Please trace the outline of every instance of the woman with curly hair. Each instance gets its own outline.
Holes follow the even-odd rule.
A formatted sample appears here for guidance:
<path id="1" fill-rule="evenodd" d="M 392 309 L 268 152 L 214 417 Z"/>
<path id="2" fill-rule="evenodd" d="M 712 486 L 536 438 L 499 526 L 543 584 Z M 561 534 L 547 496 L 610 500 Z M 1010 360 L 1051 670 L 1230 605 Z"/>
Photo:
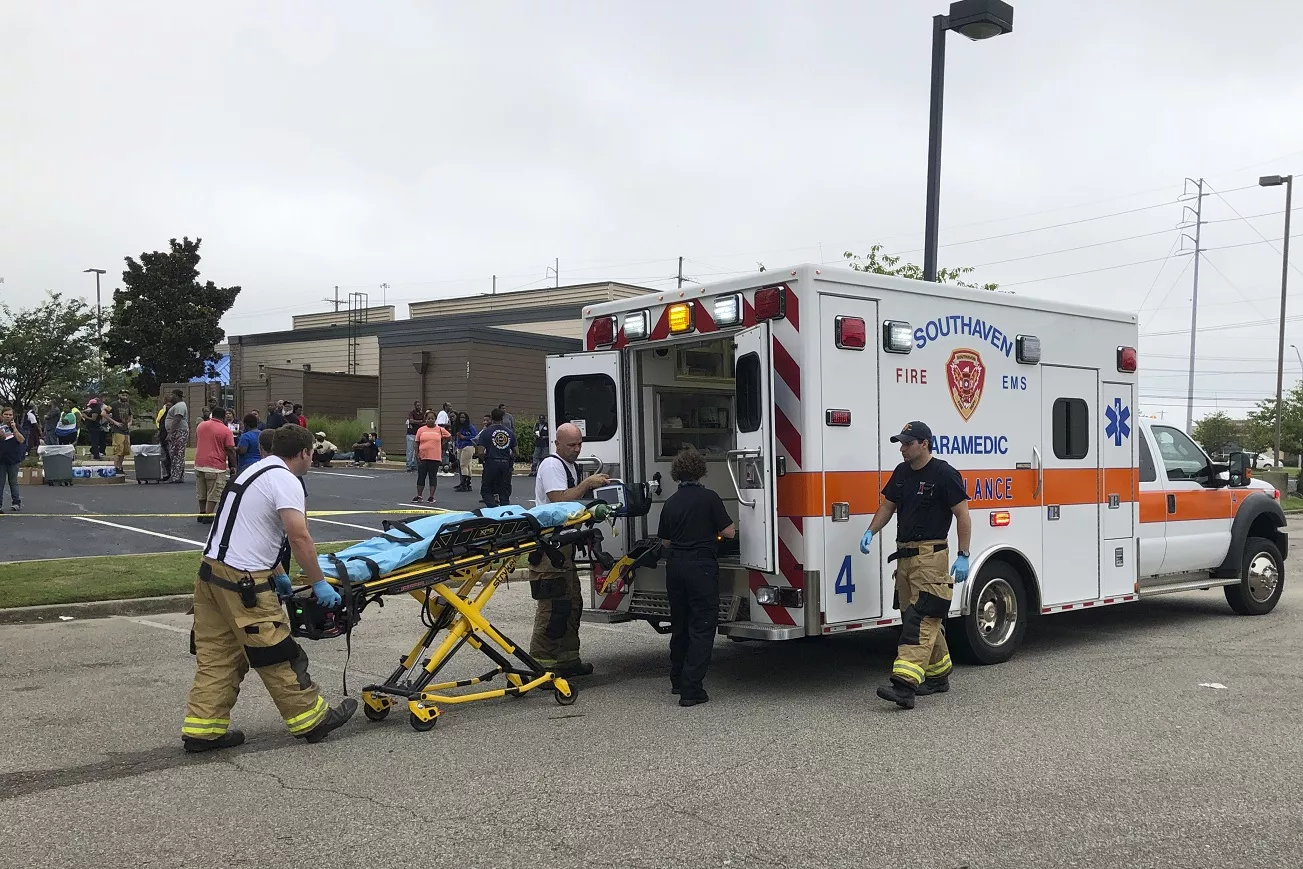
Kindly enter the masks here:
<path id="1" fill-rule="evenodd" d="M 677 491 L 666 501 L 661 512 L 658 534 L 666 553 L 666 580 L 671 622 L 670 656 L 672 693 L 679 694 L 679 706 L 690 707 L 710 700 L 702 685 L 711 656 L 716 632 L 720 599 L 717 540 L 735 537 L 735 526 L 718 494 L 699 483 L 707 469 L 703 456 L 692 447 L 685 447 L 673 461 L 671 475 L 679 484 Z"/>

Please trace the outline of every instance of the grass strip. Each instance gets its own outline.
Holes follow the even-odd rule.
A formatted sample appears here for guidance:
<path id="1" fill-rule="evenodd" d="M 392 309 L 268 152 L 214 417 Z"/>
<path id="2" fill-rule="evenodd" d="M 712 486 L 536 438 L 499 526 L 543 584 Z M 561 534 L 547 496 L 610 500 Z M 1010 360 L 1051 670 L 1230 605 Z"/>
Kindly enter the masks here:
<path id="1" fill-rule="evenodd" d="M 185 552 L 138 555 L 100 556 L 0 564 L 0 608 L 162 596 L 192 593 L 200 556 L 197 550 Z M 335 552 L 348 546 L 352 543 L 336 541 L 317 545 L 318 553 Z M 295 576 L 299 569 L 298 563 L 292 563 L 290 574 Z"/>

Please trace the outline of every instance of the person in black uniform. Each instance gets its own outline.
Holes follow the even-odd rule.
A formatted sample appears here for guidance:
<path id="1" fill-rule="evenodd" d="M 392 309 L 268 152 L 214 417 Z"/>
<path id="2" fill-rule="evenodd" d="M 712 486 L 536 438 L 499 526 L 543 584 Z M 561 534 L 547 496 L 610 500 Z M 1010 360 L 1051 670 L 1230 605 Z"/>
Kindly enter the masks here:
<path id="1" fill-rule="evenodd" d="M 706 472 L 705 459 L 694 449 L 688 446 L 674 458 L 671 474 L 679 483 L 678 490 L 664 503 L 657 534 L 666 550 L 666 581 L 671 621 L 670 657 L 672 693 L 679 694 L 679 706 L 689 707 L 709 701 L 702 683 L 713 651 L 720 600 L 718 578 L 717 539 L 735 537 L 735 527 L 719 495 L 699 482 Z"/>
<path id="2" fill-rule="evenodd" d="M 500 406 L 490 413 L 491 424 L 479 433 L 477 440 L 477 451 L 481 457 L 483 465 L 481 481 L 481 501 L 487 506 L 505 506 L 510 504 L 512 489 L 512 472 L 516 447 L 516 434 L 503 424 L 504 413 Z"/>
<path id="3" fill-rule="evenodd" d="M 914 708 L 916 695 L 947 692 L 952 665 L 942 627 L 953 596 L 952 576 L 960 584 L 968 578 L 971 525 L 966 488 L 961 474 L 946 461 L 932 457 L 930 427 L 914 420 L 889 440 L 899 444 L 903 462 L 897 466 L 882 491 L 883 500 L 861 542 L 860 550 L 867 555 L 874 535 L 883 529 L 898 509 L 896 550 L 887 560 L 896 562 L 896 608 L 902 609 L 902 631 L 889 685 L 877 688 L 877 695 L 904 708 Z M 948 541 L 952 517 L 956 520 L 958 541 L 955 563 L 946 571 Z"/>

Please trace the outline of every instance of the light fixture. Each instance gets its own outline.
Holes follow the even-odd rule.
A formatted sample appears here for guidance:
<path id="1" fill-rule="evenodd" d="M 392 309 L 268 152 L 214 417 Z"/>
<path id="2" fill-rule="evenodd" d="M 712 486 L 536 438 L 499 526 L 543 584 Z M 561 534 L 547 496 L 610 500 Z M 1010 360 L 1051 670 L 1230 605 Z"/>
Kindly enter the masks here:
<path id="1" fill-rule="evenodd" d="M 947 18 L 948 29 L 958 32 L 972 40 L 977 41 L 1012 32 L 1013 8 L 1010 4 L 996 0 L 959 0 L 951 4 Z"/>
<path id="2" fill-rule="evenodd" d="M 670 305 L 668 309 L 668 326 L 671 334 L 680 334 L 692 331 L 693 327 L 693 307 L 691 303 L 681 302 Z"/>
<path id="3" fill-rule="evenodd" d="M 883 322 L 883 347 L 886 352 L 906 354 L 911 352 L 913 345 L 913 334 L 911 326 L 907 321 L 889 321 Z"/>
<path id="4" fill-rule="evenodd" d="M 1041 361 L 1041 342 L 1037 336 L 1018 335 L 1016 339 L 1016 362 L 1024 364 L 1035 364 Z"/>
<path id="5" fill-rule="evenodd" d="M 735 325 L 741 321 L 741 298 L 739 294 L 729 294 L 715 297 L 713 305 L 713 318 L 717 326 Z"/>
<path id="6" fill-rule="evenodd" d="M 624 315 L 622 328 L 626 339 L 631 341 L 645 339 L 648 335 L 648 312 L 644 310 L 631 313 Z"/>
<path id="7" fill-rule="evenodd" d="M 756 292 L 754 300 L 755 315 L 758 321 L 774 319 L 784 319 L 786 312 L 786 296 L 785 287 L 780 286 L 761 289 Z"/>
<path id="8" fill-rule="evenodd" d="M 839 349 L 864 350 L 866 346 L 866 327 L 863 318 L 842 316 L 836 316 L 835 321 L 835 346 Z"/>

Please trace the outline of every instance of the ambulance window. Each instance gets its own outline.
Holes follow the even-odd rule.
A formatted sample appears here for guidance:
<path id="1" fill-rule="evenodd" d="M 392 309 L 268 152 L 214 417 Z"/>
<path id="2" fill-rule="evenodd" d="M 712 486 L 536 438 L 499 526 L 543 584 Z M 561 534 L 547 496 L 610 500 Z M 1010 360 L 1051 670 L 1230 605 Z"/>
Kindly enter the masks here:
<path id="1" fill-rule="evenodd" d="M 1156 471 L 1151 452 L 1146 439 L 1142 437 L 1140 440 L 1140 456 L 1139 460 L 1140 482 L 1153 482 L 1157 480 Z"/>
<path id="2" fill-rule="evenodd" d="M 1052 412 L 1053 426 L 1053 448 L 1056 456 L 1060 459 L 1073 460 L 1085 458 L 1089 452 L 1089 430 L 1088 407 L 1084 400 L 1076 398 L 1057 398 L 1054 403 Z"/>
<path id="3" fill-rule="evenodd" d="M 736 373 L 735 377 L 737 420 L 738 431 L 746 433 L 755 432 L 760 428 L 762 420 L 762 372 L 759 356 L 755 353 L 748 353 L 736 361 Z"/>
<path id="4" fill-rule="evenodd" d="M 578 425 L 583 432 L 585 442 L 598 442 L 611 440 L 615 436 L 617 428 L 617 413 L 616 388 L 612 379 L 603 373 L 562 377 L 557 383 L 554 392 L 557 424 L 568 422 Z"/>

